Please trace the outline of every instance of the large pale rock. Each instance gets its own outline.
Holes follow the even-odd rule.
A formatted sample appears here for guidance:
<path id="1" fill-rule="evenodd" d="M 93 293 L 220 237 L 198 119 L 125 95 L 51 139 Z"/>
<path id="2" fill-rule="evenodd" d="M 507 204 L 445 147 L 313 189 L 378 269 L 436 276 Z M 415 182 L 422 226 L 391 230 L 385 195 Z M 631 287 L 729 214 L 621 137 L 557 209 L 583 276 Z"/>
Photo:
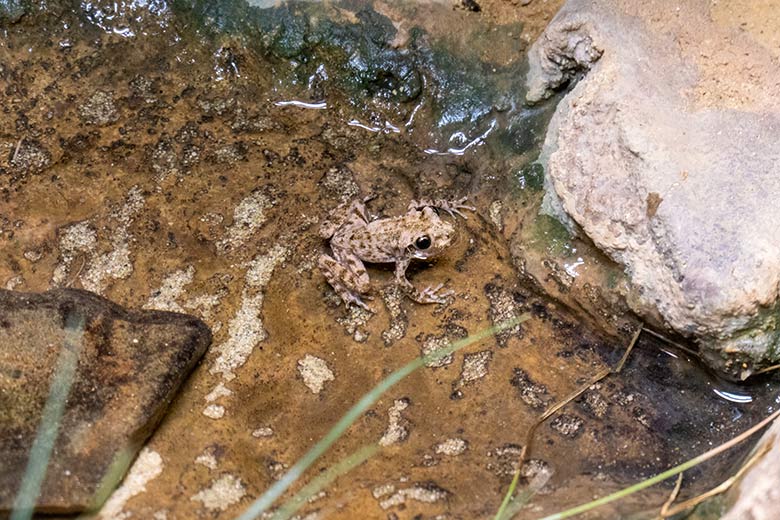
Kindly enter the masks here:
<path id="1" fill-rule="evenodd" d="M 756 21 L 752 24 L 712 3 L 694 0 L 677 3 L 610 0 L 605 2 L 569 0 L 529 51 L 528 100 L 534 102 L 548 96 L 560 86 L 580 79 L 559 105 L 549 127 L 541 158 L 546 171 L 546 210 L 565 222 L 572 231 L 586 235 L 611 258 L 625 267 L 634 288 L 628 304 L 651 325 L 669 328 L 698 342 L 709 363 L 735 377 L 746 377 L 757 367 L 778 361 L 780 340 L 776 324 L 780 283 L 780 139 L 778 46 Z"/>
<path id="2" fill-rule="evenodd" d="M 79 512 L 92 505 L 99 489 L 110 490 L 122 476 L 127 466 L 159 421 L 183 381 L 210 343 L 211 333 L 204 323 L 186 315 L 155 311 L 131 312 L 89 292 L 77 290 L 57 290 L 40 294 L 19 293 L 0 290 L 0 515 L 11 508 L 25 469 L 32 444 L 41 423 L 41 416 L 57 371 L 67 372 L 67 358 L 60 353 L 65 347 L 77 362 L 59 429 L 38 502 L 38 511 L 53 513 Z"/>

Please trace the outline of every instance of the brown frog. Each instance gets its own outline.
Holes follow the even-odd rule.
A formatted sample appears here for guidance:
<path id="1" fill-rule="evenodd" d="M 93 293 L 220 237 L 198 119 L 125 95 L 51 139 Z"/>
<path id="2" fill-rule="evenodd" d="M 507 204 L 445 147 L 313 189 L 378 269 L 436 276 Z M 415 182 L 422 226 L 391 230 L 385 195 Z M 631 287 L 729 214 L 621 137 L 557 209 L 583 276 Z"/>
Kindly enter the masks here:
<path id="1" fill-rule="evenodd" d="M 367 310 L 371 310 L 360 298 L 369 292 L 371 281 L 363 263 L 395 263 L 395 280 L 417 303 L 442 303 L 453 291 L 442 291 L 443 284 L 418 291 L 406 277 L 406 270 L 413 259 L 429 259 L 438 255 L 452 243 L 455 233 L 453 225 L 440 217 L 439 210 L 466 218 L 460 210 L 476 210 L 463 199 L 455 201 L 425 199 L 411 202 L 405 215 L 369 220 L 365 205 L 367 199 L 336 208 L 321 226 L 320 235 L 329 241 L 334 256 L 324 254 L 319 257 L 318 265 L 327 280 L 347 305 L 353 303 Z"/>

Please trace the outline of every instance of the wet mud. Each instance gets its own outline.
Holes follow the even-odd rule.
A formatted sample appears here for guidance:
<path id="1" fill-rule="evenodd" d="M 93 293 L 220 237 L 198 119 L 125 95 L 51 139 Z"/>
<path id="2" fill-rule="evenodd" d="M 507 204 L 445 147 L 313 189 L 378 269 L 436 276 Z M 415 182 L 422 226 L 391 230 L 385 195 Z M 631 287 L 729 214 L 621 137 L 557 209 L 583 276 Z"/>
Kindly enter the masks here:
<path id="1" fill-rule="evenodd" d="M 130 472 L 141 477 L 109 501 L 106 512 L 142 518 L 233 518 L 275 481 L 374 384 L 414 357 L 525 311 L 533 317 L 521 325 L 424 368 L 394 387 L 306 474 L 312 477 L 358 447 L 382 440 L 380 453 L 337 481 L 304 507 L 302 518 L 492 518 L 506 490 L 528 429 L 542 412 L 620 358 L 636 325 L 629 316 L 587 315 L 560 302 L 570 277 L 587 276 L 587 263 L 603 261 L 538 214 L 542 173 L 533 167 L 551 105 L 532 109 L 522 106 L 522 92 L 495 93 L 521 83 L 521 77 L 467 88 L 476 73 L 466 69 L 456 90 L 474 97 L 467 103 L 426 89 L 448 87 L 425 76 L 448 72 L 441 63 L 493 63 L 506 75 L 523 73 L 523 51 L 554 14 L 557 2 L 421 3 L 419 23 L 393 4 L 377 3 L 371 10 L 345 3 L 329 22 L 343 40 L 324 41 L 307 36 L 314 7 L 305 4 L 306 25 L 295 10 L 280 11 L 299 32 L 273 33 L 253 23 L 255 12 L 226 27 L 236 11 L 214 12 L 195 2 L 122 3 L 118 12 L 108 4 L 56 4 L 4 24 L 0 46 L 0 281 L 10 290 L 41 291 L 54 287 L 87 288 L 126 306 L 191 313 L 209 324 L 215 340 Z M 536 518 L 604 495 L 684 461 L 737 434 L 773 407 L 776 382 L 768 378 L 740 387 L 727 386 L 664 341 L 643 334 L 623 371 L 600 382 L 539 428 L 521 484 L 543 473 L 546 482 L 517 517 Z M 433 264 L 414 264 L 407 274 L 416 288 L 443 283 L 456 294 L 444 305 L 417 305 L 392 286 L 392 267 L 369 266 L 376 314 L 344 307 L 315 265 L 327 245 L 318 235 L 318 224 L 341 202 L 367 195 L 372 216 L 400 215 L 412 198 L 469 198 L 478 211 L 455 221 L 459 240 Z M 722 481 L 745 452 L 745 448 L 687 473 L 681 497 L 690 496 Z M 589 519 L 657 511 L 672 488 L 670 482 L 598 511 Z M 348 55 L 374 60 L 359 84 L 351 83 L 355 72 L 333 48 L 348 49 L 366 25 L 385 32 Z M 453 23 L 464 27 L 462 38 L 452 44 Z M 409 51 L 412 41 L 424 41 L 423 50 Z M 546 286 L 531 274 L 545 271 Z M 600 285 L 593 298 L 610 293 Z M 393 75 L 380 72 L 389 61 Z"/>

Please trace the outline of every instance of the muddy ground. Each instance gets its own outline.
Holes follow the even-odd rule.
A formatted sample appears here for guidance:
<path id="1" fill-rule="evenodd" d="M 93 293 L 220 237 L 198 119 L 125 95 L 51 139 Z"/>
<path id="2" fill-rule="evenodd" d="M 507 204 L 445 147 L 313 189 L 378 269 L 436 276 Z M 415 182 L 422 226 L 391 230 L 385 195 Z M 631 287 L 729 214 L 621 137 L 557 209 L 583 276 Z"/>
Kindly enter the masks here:
<path id="1" fill-rule="evenodd" d="M 279 64 L 230 40 L 214 41 L 178 24 L 172 13 L 131 20 L 132 35 L 86 22 L 75 9 L 24 17 L 7 28 L 0 46 L 0 280 L 9 289 L 35 291 L 64 286 L 90 289 L 126 306 L 189 312 L 203 319 L 214 332 L 214 343 L 140 456 L 125 487 L 108 502 L 106 518 L 233 518 L 286 471 L 368 389 L 397 367 L 449 340 L 462 338 L 516 313 L 529 312 L 533 318 L 509 333 L 475 344 L 434 366 L 418 371 L 389 391 L 307 475 L 312 476 L 362 445 L 382 439 L 383 450 L 305 505 L 306 518 L 490 518 L 503 497 L 528 427 L 542 411 L 620 357 L 627 341 L 600 333 L 591 323 L 540 293 L 537 285 L 520 276 L 507 238 L 519 227 L 537 231 L 537 259 L 558 249 L 556 229 L 534 221 L 539 191 L 518 189 L 516 172 L 530 163 L 534 152 L 508 154 L 503 146 L 475 146 L 462 154 L 426 154 L 433 140 L 432 115 L 403 128 L 417 106 L 411 101 L 386 112 L 366 112 L 326 82 L 317 100 L 301 85 L 280 85 L 273 72 Z M 660 342 L 644 336 L 623 373 L 601 382 L 539 430 L 525 477 L 545 472 L 550 478 L 520 516 L 533 519 L 604 494 L 683 461 L 744 429 L 761 410 L 720 399 L 711 390 L 721 384 Z M 391 268 L 370 267 L 376 315 L 344 307 L 316 268 L 316 257 L 328 247 L 317 234 L 318 224 L 341 202 L 370 193 L 372 215 L 399 215 L 414 197 L 470 198 L 478 210 L 466 220 L 454 219 L 460 237 L 441 259 L 409 270 L 416 287 L 445 283 L 456 295 L 444 305 L 418 305 L 393 289 Z M 499 29 L 507 13 L 526 23 L 521 39 L 532 41 L 558 7 L 558 2 L 509 3 L 482 2 L 479 10 L 444 8 L 459 23 Z M 671 489 L 661 487 L 591 517 L 656 509 Z M 686 480 L 685 496 L 719 481 L 734 460 L 709 465 Z M 743 391 L 767 405 L 767 380 Z M 289 100 L 326 101 L 324 109 L 282 103 Z M 523 60 L 521 52 L 500 59 Z"/>

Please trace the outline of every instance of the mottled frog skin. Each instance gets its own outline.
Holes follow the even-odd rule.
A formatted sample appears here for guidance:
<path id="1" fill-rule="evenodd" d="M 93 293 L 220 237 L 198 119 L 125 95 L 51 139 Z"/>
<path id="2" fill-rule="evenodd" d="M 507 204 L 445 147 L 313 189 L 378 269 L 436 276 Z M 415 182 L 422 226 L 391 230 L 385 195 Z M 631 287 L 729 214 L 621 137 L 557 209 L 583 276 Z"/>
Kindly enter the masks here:
<path id="1" fill-rule="evenodd" d="M 368 217 L 364 201 L 355 201 L 348 205 L 337 208 L 321 226 L 320 235 L 329 241 L 333 255 L 322 254 L 319 258 L 318 265 L 325 277 L 347 306 L 352 303 L 371 311 L 363 301 L 370 289 L 370 279 L 363 263 L 395 263 L 395 280 L 410 297 L 419 303 L 443 303 L 452 291 L 442 291 L 443 284 L 418 291 L 406 277 L 406 270 L 413 259 L 429 259 L 438 255 L 452 243 L 455 232 L 453 225 L 439 216 L 439 210 L 466 218 L 460 210 L 476 210 L 465 204 L 466 198 L 457 201 L 427 200 L 411 201 L 406 214 L 396 217 L 382 218 L 371 221 Z"/>

